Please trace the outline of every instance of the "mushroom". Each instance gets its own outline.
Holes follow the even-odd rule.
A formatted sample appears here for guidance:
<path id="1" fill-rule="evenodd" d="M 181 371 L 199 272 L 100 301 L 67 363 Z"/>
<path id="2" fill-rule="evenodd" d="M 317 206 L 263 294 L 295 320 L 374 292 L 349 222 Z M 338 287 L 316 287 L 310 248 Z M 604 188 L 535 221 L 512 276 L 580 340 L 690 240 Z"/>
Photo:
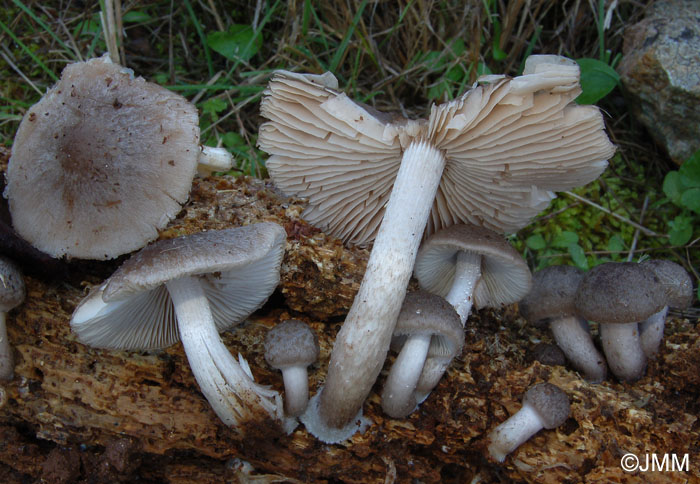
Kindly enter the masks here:
<path id="1" fill-rule="evenodd" d="M 200 147 L 197 109 L 183 97 L 133 74 L 131 70 L 113 63 L 106 56 L 66 66 L 58 83 L 47 92 L 41 100 L 27 111 L 17 131 L 7 172 L 7 186 L 5 192 L 16 231 L 38 249 L 55 257 L 63 256 L 92 259 L 110 259 L 138 249 L 158 237 L 158 230 L 177 214 L 188 196 L 201 152 L 208 152 Z M 220 159 L 221 152 L 208 153 Z"/>
<path id="2" fill-rule="evenodd" d="M 427 396 L 438 381 L 453 358 L 460 353 L 464 342 L 464 332 L 458 316 L 453 307 L 443 298 L 425 291 L 417 291 L 406 294 L 393 335 L 392 346 L 401 349 L 389 372 L 382 393 L 382 408 L 390 417 L 399 418 L 409 415 Z M 419 379 L 436 383 L 426 388 L 418 388 Z M 437 380 L 431 375 L 423 375 L 426 365 L 430 372 L 438 372 Z"/>
<path id="3" fill-rule="evenodd" d="M 265 341 L 265 359 L 270 366 L 282 371 L 285 391 L 285 409 L 286 415 L 294 417 L 301 415 L 306 409 L 308 402 L 308 382 L 307 367 L 317 361 L 319 354 L 319 347 L 318 338 L 309 325 L 301 321 L 292 319 L 277 325 L 266 334 Z"/>
<path id="4" fill-rule="evenodd" d="M 665 320 L 670 306 L 682 310 L 690 306 L 693 299 L 693 287 L 691 278 L 682 266 L 667 260 L 653 259 L 644 261 L 641 265 L 651 269 L 659 279 L 663 290 L 667 297 L 666 305 L 659 311 L 640 323 L 639 327 L 642 349 L 647 357 L 652 357 L 657 354 L 664 332 Z"/>
<path id="5" fill-rule="evenodd" d="M 422 235 L 456 223 L 471 223 L 499 231 L 514 231 L 524 226 L 555 197 L 554 191 L 587 183 L 600 175 L 615 149 L 604 134 L 602 116 L 596 107 L 574 105 L 573 101 L 579 93 L 579 67 L 572 61 L 556 56 L 532 57 L 527 60 L 523 77 L 492 77 L 451 102 L 433 107 L 428 120 L 397 120 L 356 103 L 337 91 L 338 82 L 329 72 L 321 76 L 278 71 L 271 79 L 261 104 L 261 114 L 269 120 L 261 126 L 258 141 L 260 148 L 271 155 L 266 164 L 273 180 L 285 193 L 308 198 L 310 204 L 302 216 L 325 231 L 355 245 L 374 242 L 363 281 L 335 343 L 320 404 L 321 422 L 338 429 L 355 418 L 383 365 Z"/>
<path id="6" fill-rule="evenodd" d="M 659 280 L 652 270 L 637 263 L 627 262 L 614 263 L 610 262 L 598 265 L 586 273 L 580 283 L 574 302 L 576 311 L 581 317 L 599 323 L 599 331 L 604 353 L 611 370 L 620 380 L 630 382 L 635 381 L 643 375 L 647 359 L 641 345 L 638 323 L 661 310 L 666 301 L 666 296 L 659 286 Z"/>
<path id="7" fill-rule="evenodd" d="M 506 456 L 532 437 L 536 433 L 543 428 L 548 429 L 553 429 L 563 424 L 570 415 L 570 402 L 565 392 L 555 385 L 548 383 L 541 383 L 533 386 L 526 392 L 521 409 L 494 429 L 488 436 L 488 452 L 493 459 L 499 462 L 503 462 Z"/>
<path id="8" fill-rule="evenodd" d="M 264 303 L 279 283 L 279 271 L 287 236 L 283 228 L 273 223 L 261 223 L 237 228 L 199 233 L 153 243 L 131 257 L 106 281 L 87 296 L 74 311 L 70 325 L 80 341 L 90 346 L 112 349 L 147 350 L 167 347 L 181 340 L 193 373 L 203 393 L 218 416 L 227 425 L 236 427 L 270 417 L 286 426 L 279 393 L 255 383 L 245 360 L 239 354 L 239 363 L 234 359 L 217 334 L 239 323 Z"/>
<path id="9" fill-rule="evenodd" d="M 10 260 L 4 257 L 0 257 L 0 381 L 8 381 L 12 379 L 14 374 L 14 365 L 12 351 L 9 343 L 6 326 L 6 316 L 9 311 L 23 302 L 25 298 L 26 292 L 24 281 L 22 274 L 15 264 Z"/>
<path id="10" fill-rule="evenodd" d="M 574 305 L 574 298 L 584 274 L 581 270 L 572 266 L 557 265 L 550 266 L 535 273 L 533 277 L 533 285 L 531 291 L 519 303 L 520 314 L 531 323 L 537 325 L 549 325 L 555 341 L 575 368 L 583 373 L 588 381 L 596 383 L 603 381 L 607 373 L 605 358 L 596 349 L 591 337 L 587 321 L 577 315 Z"/>

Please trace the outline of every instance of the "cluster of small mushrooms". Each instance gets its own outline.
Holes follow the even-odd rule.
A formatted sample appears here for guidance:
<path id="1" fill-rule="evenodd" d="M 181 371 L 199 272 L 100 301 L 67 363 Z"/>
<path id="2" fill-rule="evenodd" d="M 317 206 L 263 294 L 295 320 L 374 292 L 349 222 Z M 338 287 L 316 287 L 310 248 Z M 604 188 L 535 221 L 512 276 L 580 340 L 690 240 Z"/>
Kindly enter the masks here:
<path id="1" fill-rule="evenodd" d="M 93 288 L 72 314 L 71 327 L 81 342 L 95 347 L 125 350 L 152 350 L 181 341 L 198 385 L 220 419 L 233 428 L 268 417 L 292 432 L 299 418 L 314 435 L 328 443 L 343 441 L 370 423 L 361 417 L 362 406 L 392 349 L 398 352 L 382 389 L 382 407 L 390 417 L 407 417 L 429 395 L 464 344 L 464 329 L 472 308 L 497 307 L 522 300 L 521 311 L 528 320 L 549 323 L 555 338 L 573 364 L 591 382 L 605 379 L 606 363 L 593 344 L 585 318 L 598 322 L 608 364 L 620 379 L 631 380 L 642 374 L 637 365 L 658 348 L 666 306 L 681 306 L 671 268 L 663 261 L 597 267 L 584 276 L 572 268 L 553 267 L 532 277 L 526 263 L 501 235 L 522 228 L 555 197 L 555 192 L 586 184 L 601 175 L 615 149 L 606 136 L 600 110 L 572 102 L 580 94 L 578 66 L 566 57 L 530 56 L 520 77 L 484 76 L 460 98 L 431 108 L 428 119 L 399 119 L 354 101 L 341 92 L 334 76 L 275 71 L 262 100 L 259 146 L 270 155 L 267 166 L 274 183 L 287 194 L 307 198 L 306 220 L 349 244 L 374 244 L 362 284 L 333 348 L 324 387 L 310 400 L 306 367 L 319 358 L 317 337 L 305 322 L 290 319 L 272 328 L 265 341 L 266 362 L 282 371 L 286 396 L 256 383 L 244 357 L 233 358 L 218 334 L 238 324 L 262 305 L 277 286 L 287 233 L 278 224 L 262 223 L 152 242 L 186 202 L 194 174 L 226 169 L 232 161 L 222 149 L 200 147 L 197 109 L 182 97 L 146 81 L 104 57 L 66 66 L 59 82 L 27 112 L 18 130 L 8 169 L 6 191 L 15 230 L 31 244 L 55 257 L 109 259 L 136 251 L 108 280 Z M 568 417 L 568 397 L 547 382 L 529 389 L 521 410 L 489 435 L 489 453 L 498 461 L 539 429 L 555 427 Z M 650 302 L 635 313 L 616 291 L 625 277 L 635 289 L 648 282 Z M 8 311 L 23 291 L 19 274 L 0 275 L 2 285 L 17 294 L 0 298 Z M 11 378 L 12 362 L 3 323 L 0 329 L 0 377 Z M 422 290 L 406 294 L 413 273 Z M 634 332 L 635 342 L 621 342 Z"/>

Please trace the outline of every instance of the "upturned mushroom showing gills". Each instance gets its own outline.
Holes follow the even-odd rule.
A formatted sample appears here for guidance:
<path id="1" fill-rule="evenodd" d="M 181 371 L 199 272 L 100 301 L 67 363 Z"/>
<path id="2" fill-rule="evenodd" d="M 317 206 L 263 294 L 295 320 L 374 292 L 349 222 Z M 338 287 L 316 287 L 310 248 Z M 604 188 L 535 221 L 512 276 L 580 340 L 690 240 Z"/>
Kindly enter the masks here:
<path id="1" fill-rule="evenodd" d="M 604 353 L 611 371 L 620 381 L 633 382 L 642 377 L 646 368 L 647 358 L 641 345 L 638 323 L 660 311 L 666 303 L 666 295 L 660 286 L 659 279 L 651 269 L 640 264 L 631 262 L 610 263 L 599 264 L 587 272 L 579 285 L 574 302 L 576 311 L 582 318 L 599 323 L 599 331 Z"/>
<path id="2" fill-rule="evenodd" d="M 6 192 L 14 226 L 19 234 L 38 249 L 55 257 L 64 256 L 89 259 L 109 259 L 139 249 L 157 237 L 158 231 L 181 210 L 181 206 L 187 199 L 200 155 L 198 116 L 196 108 L 183 97 L 134 75 L 132 71 L 111 62 L 108 56 L 71 64 L 64 69 L 60 80 L 25 115 L 16 134 L 8 167 Z M 221 152 L 217 151 L 208 157 L 221 158 Z"/>
<path id="3" fill-rule="evenodd" d="M 554 191 L 585 184 L 601 175 L 615 149 L 605 134 L 602 117 L 597 107 L 575 105 L 573 101 L 580 92 L 578 66 L 572 61 L 558 56 L 532 56 L 527 60 L 522 77 L 491 76 L 452 102 L 432 107 L 428 120 L 397 120 L 356 103 L 338 90 L 338 82 L 329 72 L 321 76 L 278 71 L 272 78 L 262 100 L 261 113 L 268 121 L 261 126 L 258 141 L 260 148 L 271 155 L 266 164 L 273 180 L 285 193 L 308 198 L 309 205 L 302 216 L 323 230 L 353 244 L 374 243 L 362 284 L 334 345 L 326 382 L 320 397 L 320 419 L 332 428 L 343 427 L 357 415 L 383 365 L 422 236 L 457 223 L 470 223 L 501 232 L 519 230 L 555 197 Z"/>
<path id="4" fill-rule="evenodd" d="M 575 368 L 582 373 L 589 382 L 598 383 L 604 380 L 607 374 L 607 367 L 605 359 L 595 347 L 588 326 L 588 322 L 577 314 L 574 304 L 574 299 L 580 283 L 584 276 L 583 272 L 576 267 L 565 265 L 554 265 L 536 272 L 533 277 L 533 288 L 519 303 L 520 314 L 531 323 L 537 325 L 548 324 L 555 341 Z"/>
<path id="5" fill-rule="evenodd" d="M 524 395 L 522 408 L 508 419 L 493 430 L 488 437 L 489 442 L 488 447 L 489 455 L 496 461 L 503 462 L 508 454 L 512 452 L 543 428 L 548 429 L 553 429 L 563 424 L 570 415 L 570 402 L 565 392 L 555 385 L 548 383 L 542 383 L 533 386 Z"/>
<path id="6" fill-rule="evenodd" d="M 181 340 L 193 373 L 203 393 L 218 416 L 227 425 L 237 427 L 244 423 L 255 423 L 272 418 L 291 431 L 283 414 L 281 398 L 278 393 L 255 383 L 245 360 L 240 356 L 237 362 L 222 342 L 218 333 L 239 323 L 264 303 L 279 283 L 279 272 L 287 235 L 282 227 L 273 223 L 260 223 L 238 228 L 205 232 L 157 242 L 146 247 L 126 261 L 108 280 L 92 291 L 76 308 L 71 319 L 71 326 L 81 342 L 98 348 L 140 350 L 164 348 Z"/>
<path id="7" fill-rule="evenodd" d="M 642 348 L 646 356 L 650 358 L 657 354 L 663 337 L 666 317 L 670 307 L 682 310 L 690 306 L 693 300 L 693 287 L 691 278 L 682 266 L 670 261 L 661 259 L 644 260 L 641 265 L 651 269 L 659 279 L 662 291 L 666 294 L 667 299 L 666 304 L 660 311 L 650 316 L 639 324 L 640 337 Z"/>
<path id="8" fill-rule="evenodd" d="M 11 261 L 4 257 L 0 257 L 0 381 L 12 380 L 14 373 L 14 361 L 11 347 L 9 343 L 6 326 L 6 316 L 7 312 L 21 304 L 25 300 L 26 290 L 23 276 L 18 267 Z"/>

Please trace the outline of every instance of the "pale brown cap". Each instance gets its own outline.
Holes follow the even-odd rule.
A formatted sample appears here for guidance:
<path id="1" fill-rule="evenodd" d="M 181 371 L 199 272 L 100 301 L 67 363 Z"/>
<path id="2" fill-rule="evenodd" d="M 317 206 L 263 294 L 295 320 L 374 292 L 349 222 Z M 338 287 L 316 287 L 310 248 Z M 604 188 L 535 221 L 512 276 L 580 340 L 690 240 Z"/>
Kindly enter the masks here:
<path id="1" fill-rule="evenodd" d="M 24 280 L 22 273 L 15 263 L 5 257 L 0 257 L 0 311 L 7 312 L 19 305 L 24 301 L 26 294 L 26 290 Z"/>
<path id="2" fill-rule="evenodd" d="M 563 424 L 570 415 L 570 404 L 569 399 L 565 392 L 555 385 L 548 383 L 541 383 L 533 386 L 527 391 L 523 399 L 523 405 L 529 405 L 534 408 L 542 420 L 544 428 L 549 429 L 555 428 Z"/>
<path id="3" fill-rule="evenodd" d="M 553 265 L 534 273 L 532 287 L 530 291 L 519 303 L 520 314 L 533 324 L 547 324 L 550 319 L 576 315 L 574 300 L 579 285 L 584 275 L 583 271 L 573 266 L 565 265 Z"/>
<path id="4" fill-rule="evenodd" d="M 199 154 L 199 130 L 197 109 L 183 97 L 140 77 L 135 78 L 132 72 L 103 57 L 67 65 L 59 81 L 41 100 L 27 111 L 16 135 L 8 168 L 6 192 L 14 226 L 20 235 L 37 248 L 55 257 L 63 256 L 93 259 L 109 259 L 138 249 L 157 237 L 157 231 L 179 212 L 189 193 Z"/>
<path id="5" fill-rule="evenodd" d="M 653 259 L 642 262 L 641 265 L 652 269 L 660 281 L 662 287 L 668 298 L 667 303 L 668 306 L 679 309 L 686 309 L 692 304 L 693 298 L 693 285 L 690 276 L 682 266 L 671 261 L 663 259 Z"/>
<path id="6" fill-rule="evenodd" d="M 265 340 L 265 359 L 270 366 L 276 369 L 281 369 L 292 366 L 301 366 L 305 367 L 315 362 L 319 355 L 319 346 L 318 339 L 314 331 L 305 323 L 299 320 L 291 319 L 278 324 L 266 333 Z"/>
<path id="7" fill-rule="evenodd" d="M 236 325 L 263 304 L 279 283 L 279 272 L 287 235 L 282 227 L 273 223 L 260 223 L 231 229 L 203 232 L 177 238 L 159 241 L 145 248 L 125 262 L 107 281 L 87 296 L 76 309 L 71 320 L 71 326 L 81 341 L 92 346 L 117 349 L 147 349 L 168 347 L 178 341 L 179 336 L 174 308 L 165 283 L 173 278 L 198 277 L 206 294 L 217 329 L 222 331 Z"/>
<path id="8" fill-rule="evenodd" d="M 500 235 L 486 228 L 470 225 L 458 224 L 439 231 L 426 240 L 419 251 L 414 268 L 414 273 L 422 288 L 444 297 L 448 294 L 454 280 L 456 255 L 460 250 L 482 255 L 481 270 L 481 277 L 474 290 L 474 302 L 476 307 L 495 307 L 516 302 L 527 294 L 531 286 L 531 273 L 526 263 L 517 251 Z"/>

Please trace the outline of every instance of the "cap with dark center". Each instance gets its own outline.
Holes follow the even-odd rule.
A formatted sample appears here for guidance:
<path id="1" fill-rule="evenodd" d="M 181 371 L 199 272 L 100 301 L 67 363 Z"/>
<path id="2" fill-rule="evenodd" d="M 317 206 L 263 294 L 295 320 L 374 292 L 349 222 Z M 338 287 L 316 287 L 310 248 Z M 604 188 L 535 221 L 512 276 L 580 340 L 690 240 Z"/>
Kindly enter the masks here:
<path id="1" fill-rule="evenodd" d="M 580 283 L 584 275 L 582 271 L 572 266 L 557 265 L 546 268 L 534 273 L 532 289 L 519 303 L 520 313 L 531 323 L 537 324 L 548 323 L 556 342 L 575 368 L 583 373 L 586 379 L 592 382 L 599 382 L 605 379 L 607 372 L 605 359 L 596 349 L 591 337 L 587 322 L 577 315 L 574 299 Z"/>
<path id="2" fill-rule="evenodd" d="M 204 232 L 154 243 L 130 258 L 112 276 L 83 300 L 73 313 L 71 327 L 81 341 L 92 346 L 117 349 L 149 349 L 169 346 L 181 339 L 192 370 L 202 391 L 220 418 L 229 425 L 239 427 L 242 423 L 270 417 L 283 421 L 281 399 L 277 393 L 255 383 L 245 360 L 239 356 L 240 365 L 223 344 L 218 333 L 239 323 L 263 304 L 279 283 L 279 272 L 287 234 L 278 224 L 261 223 L 232 229 Z"/>
<path id="3" fill-rule="evenodd" d="M 12 380 L 14 373 L 14 362 L 11 348 L 9 343 L 6 325 L 6 313 L 22 303 L 25 299 L 26 291 L 23 275 L 17 266 L 10 260 L 4 257 L 0 257 L 0 381 Z"/>
<path id="4" fill-rule="evenodd" d="M 491 457 L 499 462 L 503 462 L 506 456 L 543 428 L 552 429 L 562 425 L 570 415 L 570 402 L 565 392 L 555 385 L 548 383 L 543 383 L 532 386 L 525 394 L 522 408 L 508 419 L 493 430 L 488 437 L 489 441 L 488 450 Z"/>
<path id="5" fill-rule="evenodd" d="M 304 217 L 327 232 L 357 245 L 375 240 L 363 282 L 334 345 L 328 375 L 320 399 L 321 420 L 339 429 L 356 416 L 381 370 L 423 233 L 460 223 L 470 223 L 499 231 L 514 231 L 524 226 L 556 196 L 553 192 L 589 182 L 599 176 L 614 151 L 603 130 L 602 116 L 596 107 L 574 105 L 573 101 L 579 93 L 579 69 L 576 63 L 560 57 L 528 58 L 522 77 L 492 77 L 451 102 L 432 107 L 427 120 L 393 120 L 367 109 L 337 91 L 337 82 L 332 75 L 314 76 L 278 71 L 271 80 L 261 104 L 261 113 L 268 121 L 260 127 L 259 146 L 271 155 L 266 165 L 275 183 L 285 192 L 310 199 Z M 355 343 L 362 339 L 364 348 L 359 351 Z"/>
<path id="6" fill-rule="evenodd" d="M 575 298 L 575 306 L 581 317 L 600 323 L 600 335 L 605 355 L 611 370 L 622 381 L 635 381 L 643 375 L 647 358 L 641 346 L 638 323 L 661 310 L 665 304 L 666 296 L 660 285 L 660 281 L 653 271 L 637 263 L 624 262 L 600 264 L 587 272 L 581 282 Z"/>
<path id="7" fill-rule="evenodd" d="M 441 297 L 424 291 L 417 291 L 406 294 L 394 333 L 394 341 L 391 346 L 400 347 L 400 351 L 389 373 L 382 392 L 382 408 L 389 415 L 395 418 L 405 417 L 415 409 L 417 403 L 424 400 L 437 383 L 454 356 L 460 353 L 464 342 L 464 332 L 458 316 L 452 306 Z"/>
<path id="8" fill-rule="evenodd" d="M 265 358 L 270 367 L 282 370 L 285 390 L 285 411 L 288 416 L 298 416 L 304 412 L 308 403 L 308 384 L 307 367 L 315 362 L 319 355 L 319 345 L 317 337 L 308 324 L 298 320 L 286 320 L 268 331 L 265 338 Z"/>
<path id="9" fill-rule="evenodd" d="M 157 231 L 179 212 L 189 193 L 200 151 L 197 109 L 183 97 L 134 75 L 132 71 L 112 63 L 107 56 L 68 65 L 57 84 L 36 104 L 26 112 L 16 135 L 8 168 L 6 192 L 14 226 L 20 235 L 39 249 L 55 257 L 63 256 L 94 259 L 109 259 L 140 248 L 157 237 Z"/>
<path id="10" fill-rule="evenodd" d="M 533 347 L 529 356 L 529 361 L 537 361 L 544 365 L 553 366 L 564 366 L 566 362 L 565 356 L 562 350 L 557 345 L 540 342 Z"/>
<path id="11" fill-rule="evenodd" d="M 666 294 L 666 304 L 663 308 L 640 323 L 639 328 L 642 348 L 647 357 L 652 357 L 657 354 L 663 337 L 665 322 L 669 307 L 683 310 L 691 305 L 693 298 L 693 287 L 691 278 L 682 266 L 671 261 L 660 259 L 645 260 L 641 265 L 652 270 L 659 279 L 661 288 Z"/>

